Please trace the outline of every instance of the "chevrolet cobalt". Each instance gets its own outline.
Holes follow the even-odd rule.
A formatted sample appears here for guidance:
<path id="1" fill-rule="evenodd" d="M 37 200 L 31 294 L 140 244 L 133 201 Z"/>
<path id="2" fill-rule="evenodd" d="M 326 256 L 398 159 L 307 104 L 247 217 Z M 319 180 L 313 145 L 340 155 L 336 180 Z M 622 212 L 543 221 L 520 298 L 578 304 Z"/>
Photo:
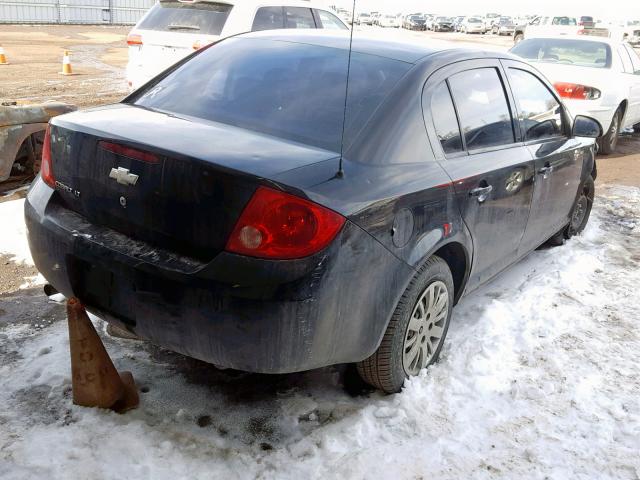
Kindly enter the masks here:
<path id="1" fill-rule="evenodd" d="M 558 243 L 581 232 L 588 220 L 594 195 L 594 138 L 602 134 L 602 126 L 587 117 L 572 118 L 552 86 L 530 65 L 511 55 L 355 38 L 350 63 L 348 88 L 349 37 L 340 32 L 257 32 L 227 39 L 190 55 L 117 104 L 55 117 L 46 134 L 41 177 L 32 184 L 25 206 L 30 248 L 38 269 L 63 295 L 78 297 L 89 311 L 156 344 L 220 366 L 253 372 L 284 373 L 343 363 L 356 363 L 363 380 L 387 392 L 400 391 L 404 381 L 438 359 L 457 300 L 549 240 Z"/>

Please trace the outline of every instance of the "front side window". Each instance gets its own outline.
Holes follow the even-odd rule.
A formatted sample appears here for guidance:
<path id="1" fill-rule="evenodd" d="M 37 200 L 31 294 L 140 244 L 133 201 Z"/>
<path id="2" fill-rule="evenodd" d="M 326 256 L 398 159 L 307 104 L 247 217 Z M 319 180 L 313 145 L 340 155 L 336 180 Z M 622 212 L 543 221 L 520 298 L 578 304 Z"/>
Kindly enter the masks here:
<path id="1" fill-rule="evenodd" d="M 531 73 L 520 69 L 510 68 L 509 71 L 511 84 L 518 111 L 518 118 L 524 128 L 526 140 L 531 141 L 563 136 L 562 110 L 560 104 L 543 83 Z"/>
<path id="2" fill-rule="evenodd" d="M 257 31 L 279 29 L 284 28 L 284 22 L 283 7 L 262 7 L 257 10 L 252 27 L 252 31 Z"/>
<path id="3" fill-rule="evenodd" d="M 285 7 L 285 28 L 296 29 L 315 29 L 316 27 L 312 12 L 310 8 L 300 7 Z"/>
<path id="4" fill-rule="evenodd" d="M 437 135 L 445 154 L 459 153 L 463 151 L 462 141 L 459 127 L 454 107 L 452 101 L 449 89 L 446 82 L 442 82 L 434 91 L 431 101 L 431 113 L 434 123 Z"/>
<path id="5" fill-rule="evenodd" d="M 316 10 L 317 15 L 320 20 L 323 29 L 344 30 L 348 28 L 340 21 L 340 19 L 331 13 L 323 10 Z M 364 18 L 368 17 L 368 15 L 365 17 L 362 15 L 359 17 Z"/>
<path id="6" fill-rule="evenodd" d="M 512 144 L 515 140 L 511 114 L 508 105 L 503 85 L 497 70 L 493 68 L 482 68 L 461 72 L 452 76 L 449 80 L 452 95 L 457 109 L 467 148 L 469 150 Z"/>

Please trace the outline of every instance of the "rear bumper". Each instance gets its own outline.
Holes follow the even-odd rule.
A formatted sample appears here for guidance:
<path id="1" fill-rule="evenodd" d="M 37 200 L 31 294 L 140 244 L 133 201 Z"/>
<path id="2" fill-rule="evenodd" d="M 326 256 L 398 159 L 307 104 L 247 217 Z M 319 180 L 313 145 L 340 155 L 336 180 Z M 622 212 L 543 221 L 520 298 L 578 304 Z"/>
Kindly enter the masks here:
<path id="1" fill-rule="evenodd" d="M 109 322 L 125 328 L 158 345 L 217 365 L 251 372 L 282 373 L 306 370 L 328 365 L 363 360 L 377 348 L 393 310 L 413 271 L 360 228 L 348 222 L 334 242 L 323 252 L 304 260 L 273 262 L 221 253 L 211 262 L 205 264 L 156 249 L 106 228 L 93 225 L 55 200 L 58 194 L 37 178 L 24 204 L 30 249 L 36 265 L 49 282 L 67 297 L 77 296 L 89 310 Z"/>

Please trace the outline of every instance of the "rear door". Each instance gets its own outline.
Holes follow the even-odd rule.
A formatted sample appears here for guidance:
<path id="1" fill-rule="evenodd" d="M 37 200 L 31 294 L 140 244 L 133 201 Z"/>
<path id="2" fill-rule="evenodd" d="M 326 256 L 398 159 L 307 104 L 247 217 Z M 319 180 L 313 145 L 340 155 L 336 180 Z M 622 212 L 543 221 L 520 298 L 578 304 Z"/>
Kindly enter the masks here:
<path id="1" fill-rule="evenodd" d="M 526 64 L 514 61 L 503 61 L 515 102 L 518 121 L 527 147 L 535 160 L 535 186 L 530 217 L 520 250 L 521 255 L 535 248 L 568 224 L 570 211 L 575 200 L 582 174 L 584 153 L 582 140 L 571 138 L 570 119 L 552 87 L 541 79 L 538 73 Z"/>
<path id="2" fill-rule="evenodd" d="M 512 117 L 512 103 L 499 62 L 493 60 L 464 62 L 442 69 L 430 78 L 425 92 L 424 107 L 428 130 L 441 164 L 452 180 L 463 218 L 472 236 L 474 249 L 472 270 L 468 285 L 470 290 L 486 281 L 517 259 L 519 246 L 527 224 L 533 191 L 533 162 L 530 152 L 520 143 L 520 133 Z"/>

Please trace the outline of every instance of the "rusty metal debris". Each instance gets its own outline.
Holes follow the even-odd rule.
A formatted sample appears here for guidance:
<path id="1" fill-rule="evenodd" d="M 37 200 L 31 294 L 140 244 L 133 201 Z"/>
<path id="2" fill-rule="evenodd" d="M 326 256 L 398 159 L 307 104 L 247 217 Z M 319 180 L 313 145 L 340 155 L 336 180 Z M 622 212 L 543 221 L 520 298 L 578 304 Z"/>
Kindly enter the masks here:
<path id="1" fill-rule="evenodd" d="M 42 142 L 44 137 L 44 131 L 50 118 L 76 110 L 76 106 L 58 102 L 47 102 L 39 104 L 21 104 L 17 102 L 5 102 L 0 105 L 0 182 L 7 180 L 12 174 L 12 168 L 14 175 L 32 177 L 39 169 Z"/>

